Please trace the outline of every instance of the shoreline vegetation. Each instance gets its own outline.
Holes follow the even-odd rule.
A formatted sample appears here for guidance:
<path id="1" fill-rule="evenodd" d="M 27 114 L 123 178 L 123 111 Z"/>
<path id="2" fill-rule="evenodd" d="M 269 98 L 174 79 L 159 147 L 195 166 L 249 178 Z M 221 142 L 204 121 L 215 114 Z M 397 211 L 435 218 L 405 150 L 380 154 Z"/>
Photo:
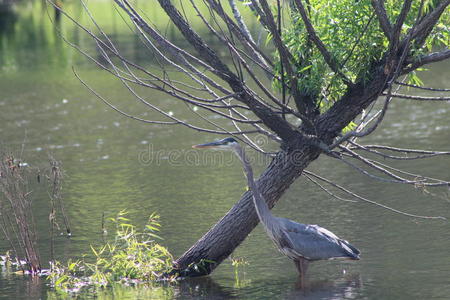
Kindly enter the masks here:
<path id="1" fill-rule="evenodd" d="M 149 216 L 148 221 L 143 230 L 139 230 L 127 217 L 127 212 L 123 209 L 113 218 L 108 219 L 115 227 L 115 236 L 111 241 L 107 241 L 100 247 L 90 247 L 94 257 L 92 262 L 87 259 L 75 260 L 69 260 L 66 264 L 56 261 L 52 263 L 48 277 L 52 286 L 58 291 L 75 293 L 80 291 L 84 288 L 103 288 L 118 283 L 130 286 L 145 283 L 160 281 L 164 274 L 172 268 L 173 258 L 168 249 L 156 242 L 160 237 L 156 234 L 160 229 L 159 216 L 153 213 Z M 175 278 L 165 278 L 169 282 Z M 87 257 L 92 255 L 84 255 Z"/>
<path id="2" fill-rule="evenodd" d="M 1 272 L 43 277 L 48 279 L 52 288 L 59 292 L 75 293 L 87 288 L 102 288 L 117 283 L 133 286 L 140 283 L 147 283 L 161 280 L 170 281 L 175 278 L 164 276 L 173 267 L 173 258 L 168 249 L 156 242 L 160 238 L 157 234 L 160 228 L 159 215 L 152 213 L 143 229 L 138 229 L 127 216 L 127 210 L 119 211 L 116 216 L 105 220 L 103 214 L 102 220 L 103 244 L 98 247 L 91 246 L 91 253 L 82 255 L 83 259 L 75 260 L 70 259 L 65 263 L 54 259 L 54 245 L 55 235 L 59 232 L 71 237 L 71 231 L 67 214 L 64 208 L 62 195 L 63 173 L 60 162 L 49 156 L 49 166 L 44 170 L 31 166 L 16 155 L 11 154 L 1 151 L 0 156 L 0 226 L 1 234 L 8 243 L 9 248 L 4 255 L 0 255 Z M 35 179 L 38 184 L 45 183 L 50 200 L 50 210 L 48 214 L 48 220 L 50 228 L 51 258 L 48 269 L 42 267 L 34 215 L 31 183 Z M 108 228 L 111 223 L 114 228 L 114 235 L 108 239 Z"/>
<path id="3" fill-rule="evenodd" d="M 135 286 L 139 284 L 149 284 L 155 282 L 173 282 L 175 278 L 163 277 L 172 267 L 173 258 L 168 249 L 155 242 L 161 238 L 155 233 L 159 231 L 160 224 L 158 220 L 159 216 L 155 214 L 150 214 L 146 227 L 141 231 L 134 225 L 130 224 L 130 220 L 126 218 L 127 212 L 123 209 L 115 217 L 108 220 L 115 225 L 116 232 L 114 238 L 110 241 L 105 241 L 101 247 L 91 247 L 91 254 L 83 254 L 83 259 L 75 260 L 70 259 L 65 263 L 57 260 L 51 261 L 49 269 L 40 269 L 37 273 L 25 268 L 30 264 L 25 260 L 21 259 L 8 251 L 4 255 L 0 255 L 0 264 L 3 272 L 42 277 L 48 280 L 51 287 L 58 293 L 66 293 L 75 294 L 87 290 L 94 290 L 117 284 L 128 286 Z"/>
<path id="4" fill-rule="evenodd" d="M 174 259 L 167 248 L 157 242 L 162 239 L 158 234 L 160 230 L 160 216 L 155 213 L 150 214 L 143 228 L 138 228 L 130 219 L 126 210 L 119 211 L 114 217 L 106 218 L 103 212 L 101 230 L 103 235 L 102 244 L 98 246 L 90 246 L 90 253 L 83 254 L 81 259 L 69 259 L 65 262 L 56 260 L 54 243 L 56 235 L 72 236 L 68 214 L 64 209 L 62 190 L 64 173 L 61 163 L 50 155 L 47 167 L 42 170 L 24 161 L 21 155 L 14 155 L 1 150 L 0 157 L 0 234 L 9 244 L 8 250 L 0 257 L 0 273 L 44 278 L 52 289 L 51 293 L 77 295 L 84 292 L 97 292 L 107 287 L 147 285 L 156 290 L 163 285 L 171 284 L 183 278 L 183 269 L 173 273 Z M 44 184 L 50 199 L 48 216 L 50 241 L 50 261 L 48 265 L 43 264 L 39 251 L 39 242 L 38 235 L 43 232 L 37 232 L 33 206 L 33 180 L 39 185 Z M 249 282 L 245 277 L 244 266 L 248 264 L 244 258 L 231 257 L 230 262 L 233 268 L 236 286 L 243 286 Z M 206 263 L 215 263 L 212 261 L 200 261 L 199 263 L 188 267 L 201 270 Z"/>
<path id="5" fill-rule="evenodd" d="M 33 199 L 31 190 L 29 186 L 30 180 L 34 175 L 38 182 L 41 182 L 40 170 L 32 170 L 26 162 L 12 154 L 0 150 L 0 229 L 3 237 L 9 245 L 10 250 L 4 257 L 4 259 L 15 257 L 11 262 L 18 266 L 21 271 L 29 273 L 33 275 L 40 273 L 41 269 L 41 264 L 40 257 L 37 245 L 37 239 L 35 223 L 32 206 Z M 54 213 L 53 208 L 49 215 L 49 221 Z M 54 176 L 62 176 L 62 172 L 54 173 Z M 57 162 L 50 158 L 55 164 L 55 168 L 59 168 Z M 50 194 L 53 203 L 53 198 L 54 194 Z M 60 180 L 55 184 L 61 184 Z M 49 173 L 45 176 L 51 175 Z"/>

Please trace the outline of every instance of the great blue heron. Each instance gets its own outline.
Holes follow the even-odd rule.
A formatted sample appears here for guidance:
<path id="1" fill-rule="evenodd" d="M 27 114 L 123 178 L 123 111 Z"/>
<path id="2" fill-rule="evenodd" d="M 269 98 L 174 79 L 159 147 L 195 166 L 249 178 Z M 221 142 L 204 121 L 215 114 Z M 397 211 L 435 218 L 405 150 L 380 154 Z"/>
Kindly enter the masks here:
<path id="1" fill-rule="evenodd" d="M 252 168 L 247 159 L 244 150 L 235 139 L 230 137 L 217 141 L 193 146 L 193 148 L 209 148 L 234 151 L 242 162 L 249 186 L 253 194 L 253 202 L 258 216 L 266 232 L 281 252 L 293 260 L 302 278 L 304 278 L 309 262 L 318 260 L 343 259 L 359 260 L 360 251 L 345 240 L 341 239 L 328 230 L 317 225 L 310 225 L 298 223 L 284 218 L 274 217 L 271 213 L 267 204 L 263 199 L 259 189 L 254 180 Z"/>

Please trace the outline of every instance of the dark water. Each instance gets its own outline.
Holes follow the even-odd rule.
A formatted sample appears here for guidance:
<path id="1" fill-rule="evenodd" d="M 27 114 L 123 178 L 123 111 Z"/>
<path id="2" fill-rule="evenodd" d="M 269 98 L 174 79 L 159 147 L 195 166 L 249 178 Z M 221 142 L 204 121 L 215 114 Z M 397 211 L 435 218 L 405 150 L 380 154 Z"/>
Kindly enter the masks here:
<path id="1" fill-rule="evenodd" d="M 65 172 L 63 194 L 73 233 L 73 238 L 57 237 L 55 247 L 56 258 L 63 260 L 90 252 L 89 245 L 101 243 L 101 214 L 110 217 L 125 208 L 136 223 L 143 224 L 150 213 L 155 211 L 161 215 L 163 244 L 176 256 L 181 255 L 229 209 L 245 190 L 245 181 L 238 161 L 229 153 L 213 158 L 201 153 L 199 160 L 191 161 L 190 145 L 216 138 L 178 127 L 149 126 L 125 118 L 110 110 L 83 87 L 73 74 L 72 67 L 103 95 L 129 111 L 139 114 L 143 111 L 118 82 L 96 69 L 60 39 L 40 1 L 24 2 L 12 7 L 2 7 L 0 13 L 0 143 L 9 150 L 20 152 L 23 146 L 25 161 L 33 168 L 46 168 L 48 153 L 62 161 Z M 293 264 L 276 251 L 259 225 L 233 255 L 244 258 L 250 264 L 240 269 L 237 278 L 229 261 L 225 262 L 210 277 L 188 280 L 176 285 L 132 288 L 116 287 L 102 291 L 96 296 L 100 299 L 221 299 L 225 298 L 256 299 L 450 299 L 450 227 L 447 222 L 415 219 L 397 215 L 369 204 L 345 202 L 333 199 L 303 179 L 298 179 L 274 210 L 274 214 L 306 223 L 317 223 L 348 239 L 363 252 L 360 262 L 322 262 L 311 265 L 306 289 L 300 289 Z M 383 126 L 369 139 L 374 143 L 450 151 L 450 107 L 448 103 L 423 103 L 395 100 Z M 412 213 L 450 217 L 448 189 L 430 190 L 438 196 L 433 197 L 411 187 L 383 184 L 361 176 L 344 165 L 322 157 L 309 168 L 376 201 Z M 122 45 L 122 51 L 142 64 L 151 64 L 151 59 L 106 2 L 94 2 L 92 7 L 114 39 Z M 64 298 L 51 290 L 44 279 L 32 279 L 2 271 L 0 275 L 0 299 Z M 39 236 L 40 251 L 44 262 L 50 259 L 48 228 L 49 199 L 46 189 L 37 183 L 32 183 L 34 210 Z M 449 158 L 434 158 L 406 166 L 408 170 L 419 170 L 429 176 L 450 179 Z M 449 62 L 430 67 L 432 71 L 422 76 L 425 82 L 437 87 L 450 86 Z M 94 44 L 78 29 L 64 20 L 57 29 L 95 54 Z M 147 97 L 182 116 L 184 111 L 171 100 L 145 91 Z M 79 7 L 67 4 L 72 13 L 81 15 Z M 0 239 L 0 253 L 8 250 L 7 244 Z M 254 168 L 262 170 L 266 161 L 262 158 Z M 154 9 L 149 14 L 164 20 Z M 89 294 L 82 294 L 79 298 L 95 298 Z"/>

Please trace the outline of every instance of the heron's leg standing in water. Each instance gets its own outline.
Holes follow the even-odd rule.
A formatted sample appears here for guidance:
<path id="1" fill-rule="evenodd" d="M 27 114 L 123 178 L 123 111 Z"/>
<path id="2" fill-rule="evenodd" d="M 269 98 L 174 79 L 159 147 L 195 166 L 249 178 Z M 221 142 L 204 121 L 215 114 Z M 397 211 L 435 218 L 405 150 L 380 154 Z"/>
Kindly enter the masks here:
<path id="1" fill-rule="evenodd" d="M 300 257 L 299 258 L 294 260 L 295 265 L 299 273 L 300 285 L 297 287 L 303 290 L 305 289 L 305 282 L 306 272 L 308 268 L 308 265 L 309 261 Z"/>
<path id="2" fill-rule="evenodd" d="M 296 266 L 300 276 L 303 279 L 305 277 L 307 269 L 308 269 L 308 260 L 307 260 L 303 258 L 299 258 L 295 260 L 294 261 L 294 262 Z"/>

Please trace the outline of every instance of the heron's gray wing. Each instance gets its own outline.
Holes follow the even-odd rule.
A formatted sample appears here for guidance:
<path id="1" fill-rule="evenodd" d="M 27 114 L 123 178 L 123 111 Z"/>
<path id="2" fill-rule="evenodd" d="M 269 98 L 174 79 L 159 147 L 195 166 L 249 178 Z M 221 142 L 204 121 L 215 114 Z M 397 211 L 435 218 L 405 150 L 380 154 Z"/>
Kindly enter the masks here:
<path id="1" fill-rule="evenodd" d="M 347 242 L 338 237 L 330 231 L 317 225 L 308 225 L 294 222 L 288 219 L 278 218 L 280 226 L 279 230 L 280 250 L 288 256 L 295 259 L 295 256 L 300 256 L 312 260 L 319 260 L 343 257 L 354 258 L 358 258 L 359 250 L 352 246 Z"/>
<path id="2" fill-rule="evenodd" d="M 340 238 L 330 231 L 324 228 L 317 225 L 309 225 L 312 229 L 316 230 L 322 234 L 335 242 L 347 253 L 349 257 L 354 258 L 359 258 L 360 251 L 355 247 L 345 240 Z"/>

